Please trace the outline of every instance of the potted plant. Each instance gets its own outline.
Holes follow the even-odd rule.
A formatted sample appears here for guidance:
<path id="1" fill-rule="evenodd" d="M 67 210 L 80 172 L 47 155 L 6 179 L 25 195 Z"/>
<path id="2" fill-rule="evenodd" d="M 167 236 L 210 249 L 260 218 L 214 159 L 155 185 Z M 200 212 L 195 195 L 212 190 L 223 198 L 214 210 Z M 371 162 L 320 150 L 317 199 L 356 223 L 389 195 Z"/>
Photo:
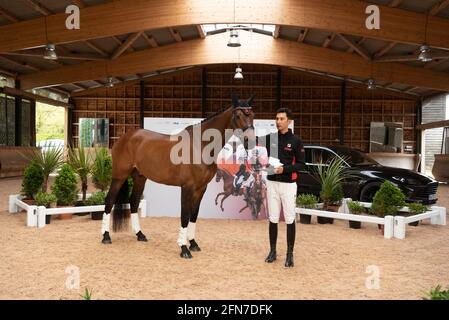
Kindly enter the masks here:
<path id="1" fill-rule="evenodd" d="M 423 204 L 419 203 L 409 203 L 408 206 L 410 214 L 411 215 L 415 215 L 424 213 L 429 210 L 427 206 Z M 419 220 L 414 222 L 409 223 L 410 226 L 418 226 L 419 224 Z"/>
<path id="2" fill-rule="evenodd" d="M 297 206 L 301 208 L 314 209 L 316 208 L 319 201 L 319 200 L 315 195 L 311 194 L 301 194 L 297 196 L 296 202 Z M 311 215 L 301 214 L 300 213 L 300 217 L 299 222 L 303 224 L 310 224 L 311 220 Z"/>
<path id="3" fill-rule="evenodd" d="M 44 146 L 45 151 L 41 150 L 33 152 L 31 160 L 35 160 L 41 167 L 43 172 L 43 176 L 42 191 L 47 193 L 48 179 L 50 174 L 60 168 L 63 162 L 63 148 L 52 146 L 50 143 L 48 146 Z"/>
<path id="4" fill-rule="evenodd" d="M 29 204 L 33 204 L 34 195 L 38 193 L 42 189 L 42 185 L 44 180 L 44 176 L 42 168 L 37 161 L 33 160 L 28 167 L 24 170 L 24 177 L 22 183 L 22 187 L 21 192 L 25 195 L 25 199 L 22 200 Z"/>
<path id="5" fill-rule="evenodd" d="M 81 145 L 78 149 L 68 148 L 68 164 L 73 168 L 80 179 L 82 188 L 82 203 L 84 204 L 86 200 L 86 195 L 88 187 L 88 176 L 91 172 L 92 168 L 92 161 L 90 155 L 86 153 L 84 148 Z"/>
<path id="6" fill-rule="evenodd" d="M 371 208 L 371 212 L 376 215 L 380 217 L 384 217 L 387 215 L 396 215 L 401 208 L 405 206 L 405 196 L 400 189 L 389 181 L 384 181 L 379 189 L 374 196 L 373 201 Z M 379 225 L 379 229 L 381 229 L 383 234 L 383 225 Z"/>
<path id="7" fill-rule="evenodd" d="M 94 193 L 86 200 L 86 205 L 90 206 L 99 205 L 104 205 L 105 203 L 106 193 L 102 191 Z M 103 212 L 99 211 L 101 212 L 92 212 L 91 215 L 92 220 L 102 220 L 103 216 Z"/>
<path id="8" fill-rule="evenodd" d="M 51 194 L 45 193 L 41 191 L 37 193 L 35 198 L 37 207 L 38 206 L 44 206 L 47 208 L 52 208 L 56 207 L 57 199 L 55 195 Z M 51 220 L 51 215 L 46 215 L 46 224 L 50 224 Z"/>
<path id="9" fill-rule="evenodd" d="M 422 298 L 425 300 L 449 300 L 449 286 L 445 291 L 443 288 L 440 284 L 433 288 L 428 292 L 425 293 L 425 297 Z"/>
<path id="10" fill-rule="evenodd" d="M 330 161 L 325 164 L 321 163 L 318 167 L 317 172 L 317 178 L 320 183 L 321 187 L 320 197 L 323 201 L 323 209 L 327 211 L 331 211 L 338 212 L 339 203 L 344 196 L 342 188 L 342 182 L 345 176 L 343 172 L 344 168 L 343 160 L 339 157 L 333 157 Z M 327 223 L 333 223 L 333 218 L 318 217 L 318 223 L 322 224 Z M 334 206 L 338 203 L 338 207 Z"/>
<path id="11" fill-rule="evenodd" d="M 63 207 L 72 206 L 76 203 L 78 190 L 77 187 L 77 181 L 75 172 L 73 168 L 68 164 L 64 164 L 61 168 L 57 177 L 52 187 L 53 193 L 57 198 L 58 207 Z M 73 216 L 70 214 L 61 214 L 60 217 L 62 219 L 69 219 Z"/>
<path id="12" fill-rule="evenodd" d="M 365 212 L 365 208 L 360 202 L 356 201 L 349 201 L 347 204 L 350 212 L 351 214 L 358 215 L 362 214 Z M 349 220 L 349 227 L 355 229 L 360 229 L 361 227 L 361 222 L 359 221 L 355 221 Z"/>
<path id="13" fill-rule="evenodd" d="M 92 181 L 95 187 L 100 190 L 104 192 L 108 189 L 111 183 L 112 179 L 112 158 L 109 154 L 107 148 L 101 148 L 96 150 L 95 159 L 92 168 Z"/>

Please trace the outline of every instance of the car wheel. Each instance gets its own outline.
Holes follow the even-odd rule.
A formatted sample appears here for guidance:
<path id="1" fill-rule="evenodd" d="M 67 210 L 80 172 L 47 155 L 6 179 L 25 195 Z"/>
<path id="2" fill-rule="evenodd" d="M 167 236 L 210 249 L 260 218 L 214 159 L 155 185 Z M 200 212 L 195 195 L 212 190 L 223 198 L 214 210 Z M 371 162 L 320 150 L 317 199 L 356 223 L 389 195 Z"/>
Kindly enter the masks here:
<path id="1" fill-rule="evenodd" d="M 371 182 L 364 186 L 360 194 L 360 201 L 365 202 L 372 202 L 375 194 L 379 189 L 380 188 L 380 184 L 377 182 Z"/>

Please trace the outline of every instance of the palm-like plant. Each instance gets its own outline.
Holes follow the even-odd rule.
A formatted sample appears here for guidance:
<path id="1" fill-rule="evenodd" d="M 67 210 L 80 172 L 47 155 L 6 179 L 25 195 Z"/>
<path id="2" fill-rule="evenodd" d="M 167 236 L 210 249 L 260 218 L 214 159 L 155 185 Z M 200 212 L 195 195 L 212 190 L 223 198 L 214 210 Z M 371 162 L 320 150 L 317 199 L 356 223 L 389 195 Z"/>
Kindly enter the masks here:
<path id="1" fill-rule="evenodd" d="M 85 202 L 88 185 L 88 177 L 92 170 L 92 161 L 91 157 L 85 150 L 81 145 L 78 149 L 68 148 L 68 163 L 72 166 L 76 173 L 79 177 L 81 181 L 82 187 L 82 193 L 83 197 L 82 199 L 83 203 Z"/>
<path id="2" fill-rule="evenodd" d="M 344 168 L 343 160 L 339 157 L 333 157 L 331 160 L 324 164 L 322 163 L 318 166 L 317 171 L 317 177 L 319 181 L 321 186 L 321 190 L 320 195 L 323 201 L 323 206 L 324 210 L 327 210 L 329 205 L 332 203 L 334 195 L 338 193 L 341 190 L 343 181 L 345 179 Z"/>
<path id="3" fill-rule="evenodd" d="M 97 188 L 104 192 L 108 189 L 111 183 L 112 179 L 112 158 L 109 154 L 107 148 L 101 148 L 96 150 L 96 154 L 95 159 L 92 170 L 92 180 L 96 188 Z"/>
<path id="4" fill-rule="evenodd" d="M 47 192 L 48 180 L 50 174 L 60 168 L 63 163 L 63 149 L 54 145 L 50 143 L 50 144 L 43 146 L 42 150 L 33 151 L 30 160 L 34 160 L 42 169 L 44 180 L 42 186 L 42 190 L 45 194 Z M 25 157 L 30 158 L 30 155 L 24 155 Z"/>

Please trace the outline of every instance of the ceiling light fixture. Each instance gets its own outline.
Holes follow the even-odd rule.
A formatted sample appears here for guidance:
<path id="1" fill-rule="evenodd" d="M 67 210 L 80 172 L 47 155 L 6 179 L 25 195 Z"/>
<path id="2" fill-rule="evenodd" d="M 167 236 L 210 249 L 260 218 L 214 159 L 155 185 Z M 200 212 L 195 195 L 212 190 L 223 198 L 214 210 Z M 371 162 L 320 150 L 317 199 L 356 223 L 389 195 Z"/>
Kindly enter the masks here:
<path id="1" fill-rule="evenodd" d="M 239 64 L 235 70 L 235 72 L 234 79 L 238 80 L 242 80 L 243 78 L 242 68 L 240 66 Z"/>
<path id="2" fill-rule="evenodd" d="M 44 54 L 43 58 L 47 60 L 57 60 L 58 58 L 56 51 L 56 48 L 54 44 L 48 41 L 47 21 L 46 16 L 45 15 L 44 19 L 45 23 L 45 33 L 47 45 L 45 47 Z"/>
<path id="3" fill-rule="evenodd" d="M 107 81 L 105 85 L 105 87 L 110 88 L 114 87 L 114 85 L 113 78 L 111 77 L 107 77 Z"/>

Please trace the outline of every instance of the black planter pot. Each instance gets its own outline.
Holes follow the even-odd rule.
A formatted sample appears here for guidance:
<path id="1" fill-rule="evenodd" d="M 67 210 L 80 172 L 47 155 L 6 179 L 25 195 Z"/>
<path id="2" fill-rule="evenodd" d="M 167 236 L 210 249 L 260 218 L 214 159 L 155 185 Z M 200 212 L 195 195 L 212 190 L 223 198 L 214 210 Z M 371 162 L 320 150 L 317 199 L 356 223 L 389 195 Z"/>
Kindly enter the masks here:
<path id="1" fill-rule="evenodd" d="M 46 215 L 45 218 L 46 224 L 50 224 L 51 222 L 51 215 Z"/>
<path id="2" fill-rule="evenodd" d="M 359 221 L 353 221 L 349 220 L 349 227 L 355 229 L 360 229 L 361 227 L 361 222 Z"/>
<path id="3" fill-rule="evenodd" d="M 323 217 L 318 216 L 317 219 L 318 224 L 333 224 L 333 220 L 335 219 L 331 218 Z"/>
<path id="4" fill-rule="evenodd" d="M 103 216 L 103 212 L 92 212 L 91 215 L 92 220 L 102 220 Z"/>
<path id="5" fill-rule="evenodd" d="M 412 222 L 407 225 L 412 226 L 417 227 L 419 224 L 419 219 L 418 221 Z"/>
<path id="6" fill-rule="evenodd" d="M 311 222 L 311 215 L 300 214 L 300 218 L 299 222 L 302 224 L 310 224 Z"/>

